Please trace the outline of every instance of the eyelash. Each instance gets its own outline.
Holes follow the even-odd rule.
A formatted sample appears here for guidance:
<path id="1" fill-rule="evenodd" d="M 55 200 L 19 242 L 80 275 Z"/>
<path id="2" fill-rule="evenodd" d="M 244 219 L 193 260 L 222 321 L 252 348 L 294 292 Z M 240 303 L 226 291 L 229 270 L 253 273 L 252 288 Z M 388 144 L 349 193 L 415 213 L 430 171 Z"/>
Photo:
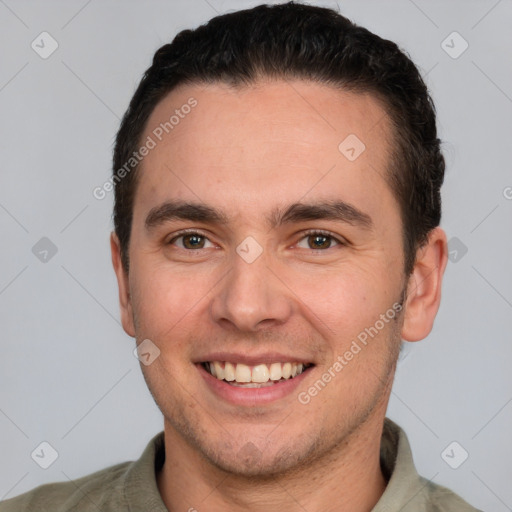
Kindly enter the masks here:
<path id="1" fill-rule="evenodd" d="M 328 237 L 335 241 L 337 245 L 346 246 L 347 242 L 339 238 L 332 233 L 328 231 L 318 230 L 308 230 L 303 232 L 299 242 L 308 237 L 316 235 Z M 185 236 L 190 235 L 196 235 L 202 238 L 209 240 L 209 238 L 201 232 L 193 230 L 188 231 L 182 231 L 176 234 L 168 243 L 168 245 L 172 245 L 175 241 Z M 326 249 L 309 249 L 312 251 L 324 252 L 329 249 L 331 249 L 334 247 L 330 247 Z M 200 251 L 203 249 L 182 249 L 188 252 Z"/>

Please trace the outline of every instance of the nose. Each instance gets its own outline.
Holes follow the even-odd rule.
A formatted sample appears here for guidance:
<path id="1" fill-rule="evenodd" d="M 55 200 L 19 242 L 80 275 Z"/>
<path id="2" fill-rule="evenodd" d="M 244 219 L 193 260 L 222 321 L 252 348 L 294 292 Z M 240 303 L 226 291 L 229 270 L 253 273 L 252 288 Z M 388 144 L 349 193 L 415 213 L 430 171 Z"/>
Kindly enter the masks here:
<path id="1" fill-rule="evenodd" d="M 292 294 L 279 276 L 278 268 L 271 269 L 270 259 L 263 254 L 250 264 L 236 253 L 233 258 L 233 263 L 230 270 L 220 284 L 211 304 L 211 313 L 214 321 L 224 328 L 245 332 L 252 332 L 283 324 L 288 320 L 292 312 Z"/>

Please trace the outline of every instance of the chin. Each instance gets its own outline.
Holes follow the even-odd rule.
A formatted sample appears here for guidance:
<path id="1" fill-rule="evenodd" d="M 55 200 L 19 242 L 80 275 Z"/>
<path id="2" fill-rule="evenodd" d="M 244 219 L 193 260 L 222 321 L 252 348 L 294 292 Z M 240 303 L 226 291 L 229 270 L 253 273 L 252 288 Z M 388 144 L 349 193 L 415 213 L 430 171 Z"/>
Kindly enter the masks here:
<path id="1" fill-rule="evenodd" d="M 215 447 L 197 446 L 206 460 L 212 465 L 222 471 L 232 476 L 242 478 L 260 479 L 262 482 L 298 472 L 303 467 L 305 462 L 314 458 L 317 450 L 315 446 L 305 447 L 296 442 L 290 442 L 289 438 L 287 445 L 280 447 L 268 443 L 263 443 L 264 448 L 260 448 L 251 441 L 235 446 L 231 443 Z"/>
<path id="2" fill-rule="evenodd" d="M 210 459 L 210 462 L 219 469 L 235 477 L 265 480 L 272 480 L 279 476 L 294 472 L 296 468 L 296 461 L 291 458 L 290 454 L 286 455 L 276 456 L 263 455 L 253 443 L 248 443 L 232 458 L 227 458 L 225 453 L 219 458 Z"/>

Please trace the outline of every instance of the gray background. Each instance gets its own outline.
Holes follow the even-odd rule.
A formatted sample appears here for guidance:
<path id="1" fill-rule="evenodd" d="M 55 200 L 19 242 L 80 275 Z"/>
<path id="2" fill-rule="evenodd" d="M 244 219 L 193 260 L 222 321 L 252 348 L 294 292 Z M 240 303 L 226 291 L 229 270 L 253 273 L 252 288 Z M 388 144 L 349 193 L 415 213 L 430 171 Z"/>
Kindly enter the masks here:
<path id="1" fill-rule="evenodd" d="M 99 201 L 91 193 L 110 176 L 112 143 L 121 117 L 155 50 L 182 29 L 196 26 L 218 13 L 255 5 L 260 2 L 207 0 L 133 2 L 107 1 L 26 1 L 0 0 L 0 180 L 0 225 L 2 236 L 0 267 L 1 356 L 0 361 L 0 499 L 14 496 L 42 483 L 75 478 L 120 461 L 137 458 L 152 435 L 163 429 L 162 417 L 149 395 L 133 352 L 134 342 L 120 328 L 116 285 L 110 261 L 108 238 L 111 227 L 112 194 Z M 512 141 L 512 1 L 338 1 L 340 13 L 404 47 L 420 67 L 436 102 L 448 169 L 443 193 L 444 207 L 442 226 L 446 229 L 452 253 L 445 279 L 443 301 L 434 331 L 426 341 L 407 345 L 400 362 L 388 414 L 407 431 L 420 474 L 455 490 L 478 508 L 495 512 L 512 510 L 512 389 L 510 320 L 512 311 L 512 178 L 510 152 Z M 30 45 L 45 30 L 58 42 L 58 49 L 45 60 Z M 51 452 L 38 459 L 30 455 L 44 440 L 54 447 L 59 456 L 47 470 L 39 466 Z M 58 251 L 45 253 L 47 241 L 37 243 L 43 237 L 50 239 Z M 463 457 L 466 450 L 470 456 L 456 469 Z M 455 31 L 470 45 L 463 54 L 464 42 Z M 317 4 L 336 7 L 335 1 Z"/>

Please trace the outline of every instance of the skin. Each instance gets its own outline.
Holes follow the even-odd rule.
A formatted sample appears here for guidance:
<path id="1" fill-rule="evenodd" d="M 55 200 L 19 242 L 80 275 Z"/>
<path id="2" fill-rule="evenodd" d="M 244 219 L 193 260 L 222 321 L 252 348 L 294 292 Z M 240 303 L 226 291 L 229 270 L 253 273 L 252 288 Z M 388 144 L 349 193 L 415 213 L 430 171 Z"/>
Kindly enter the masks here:
<path id="1" fill-rule="evenodd" d="M 166 462 L 157 477 L 160 492 L 168 510 L 295 511 L 371 510 L 387 486 L 379 465 L 379 445 L 401 338 L 410 341 L 422 340 L 430 331 L 440 303 L 441 282 L 447 259 L 446 235 L 439 227 L 432 231 L 427 244 L 418 251 L 414 271 L 407 279 L 403 271 L 402 224 L 398 205 L 384 177 L 392 143 L 390 123 L 383 106 L 370 95 L 344 92 L 305 81 L 262 81 L 249 87 L 235 89 L 223 84 L 187 85 L 173 91 L 152 112 L 143 140 L 192 96 L 199 104 L 143 159 L 135 203 L 129 251 L 130 273 L 122 267 L 118 239 L 111 235 L 112 260 L 118 279 L 122 321 L 125 332 L 138 340 L 150 339 L 161 352 L 151 365 L 141 365 L 149 389 L 164 415 Z M 267 404 L 233 405 L 212 392 L 195 365 L 198 357 L 219 350 L 253 355 L 276 351 L 315 363 L 293 393 Z M 365 213 L 372 219 L 372 227 L 331 219 L 306 220 L 270 227 L 266 218 L 273 209 L 297 202 L 311 203 L 341 199 Z M 296 397 L 317 381 L 365 328 L 369 328 L 400 299 L 404 290 L 408 290 L 403 312 L 390 322 L 305 406 Z M 226 224 L 173 219 L 148 230 L 144 219 L 153 208 L 170 199 L 203 203 L 226 212 Z M 337 148 L 349 134 L 355 134 L 367 147 L 352 163 Z M 250 265 L 236 253 L 237 246 L 250 235 L 264 250 Z M 191 251 L 191 238 L 176 238 L 182 229 L 192 229 L 206 238 L 193 239 L 200 248 Z M 330 231 L 334 238 L 320 239 L 321 249 L 315 249 L 315 236 L 304 233 L 308 230 Z"/>

